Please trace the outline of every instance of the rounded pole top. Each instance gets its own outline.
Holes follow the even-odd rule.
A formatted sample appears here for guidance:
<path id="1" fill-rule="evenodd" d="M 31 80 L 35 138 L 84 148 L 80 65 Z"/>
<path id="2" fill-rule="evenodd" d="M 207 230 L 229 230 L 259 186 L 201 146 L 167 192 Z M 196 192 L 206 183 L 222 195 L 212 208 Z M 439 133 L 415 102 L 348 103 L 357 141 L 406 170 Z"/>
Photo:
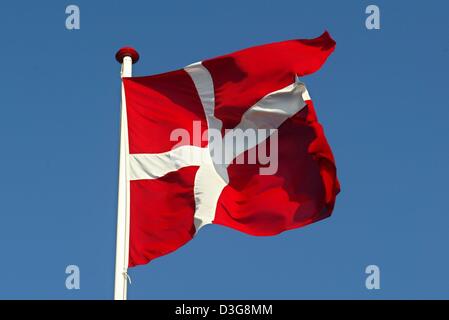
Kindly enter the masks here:
<path id="1" fill-rule="evenodd" d="M 132 61 L 133 64 L 137 62 L 139 59 L 139 55 L 137 51 L 134 48 L 130 47 L 124 47 L 120 49 L 119 49 L 116 54 L 115 57 L 118 62 L 121 63 L 123 62 L 124 57 L 128 56 L 131 57 Z"/>

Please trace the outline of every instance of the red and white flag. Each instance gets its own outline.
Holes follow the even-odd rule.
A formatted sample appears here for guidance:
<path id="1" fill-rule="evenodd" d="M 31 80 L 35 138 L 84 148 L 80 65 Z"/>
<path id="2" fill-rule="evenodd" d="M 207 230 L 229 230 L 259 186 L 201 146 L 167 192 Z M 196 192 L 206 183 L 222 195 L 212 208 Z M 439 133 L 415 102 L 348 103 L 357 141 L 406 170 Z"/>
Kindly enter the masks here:
<path id="1" fill-rule="evenodd" d="M 287 230 L 300 227 L 328 217 L 332 212 L 339 187 L 333 155 L 316 116 L 313 103 L 305 86 L 298 78 L 317 71 L 334 49 L 335 43 L 327 32 L 315 39 L 286 41 L 254 47 L 190 65 L 181 70 L 146 77 L 131 77 L 123 79 L 126 104 L 129 141 L 128 169 L 130 210 L 129 267 L 144 264 L 155 258 L 170 253 L 189 241 L 202 226 L 210 223 L 223 225 L 252 235 L 263 236 L 274 235 Z"/>

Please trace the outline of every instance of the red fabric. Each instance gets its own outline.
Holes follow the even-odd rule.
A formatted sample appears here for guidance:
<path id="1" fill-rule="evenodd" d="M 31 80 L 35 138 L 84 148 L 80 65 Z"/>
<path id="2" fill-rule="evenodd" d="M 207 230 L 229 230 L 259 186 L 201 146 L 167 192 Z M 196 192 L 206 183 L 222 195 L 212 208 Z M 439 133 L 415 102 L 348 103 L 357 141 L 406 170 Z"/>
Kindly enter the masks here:
<path id="1" fill-rule="evenodd" d="M 215 91 L 215 116 L 223 121 L 223 130 L 227 128 L 233 128 L 239 123 L 244 112 L 267 94 L 285 87 L 293 82 L 296 76 L 304 76 L 318 70 L 335 48 L 335 42 L 326 31 L 325 33 L 318 38 L 310 40 L 293 40 L 274 43 L 250 48 L 216 58 L 204 61 L 203 63 L 212 75 Z"/>
<path id="2" fill-rule="evenodd" d="M 193 195 L 194 178 L 198 167 L 191 166 L 167 174 L 159 179 L 131 181 L 130 190 L 130 209 L 131 213 L 130 230 L 129 266 L 144 264 L 153 259 L 174 251 L 192 238 L 195 232 L 193 221 L 195 206 Z"/>
<path id="3" fill-rule="evenodd" d="M 289 229 L 300 227 L 325 218 L 331 214 L 340 188 L 336 174 L 335 162 L 321 126 L 317 120 L 312 101 L 307 101 L 307 106 L 282 124 L 279 128 L 279 160 L 278 171 L 273 175 L 259 175 L 260 164 L 232 164 L 228 167 L 229 183 L 223 190 L 218 201 L 213 223 L 227 226 L 254 235 L 273 235 Z M 309 40 L 293 40 L 255 47 L 201 62 L 210 73 L 214 83 L 215 103 L 214 115 L 223 122 L 223 130 L 233 128 L 239 123 L 244 112 L 267 94 L 285 87 L 294 82 L 295 76 L 304 76 L 318 70 L 335 48 L 335 43 L 327 32 L 318 38 Z M 195 232 L 194 224 L 195 202 L 193 190 L 195 177 L 198 167 L 192 165 L 156 179 L 131 181 L 131 202 L 129 267 L 144 263 L 175 250 L 191 239 Z M 170 132 L 181 127 L 194 135 L 191 123 L 195 120 L 201 121 L 200 135 L 207 129 L 207 123 L 198 93 L 187 71 L 179 70 L 159 75 L 124 79 L 127 106 L 130 153 L 160 153 L 170 151 L 177 142 L 170 141 Z M 208 142 L 201 142 L 198 146 L 205 147 Z"/>
<path id="4" fill-rule="evenodd" d="M 138 153 L 158 153 L 170 151 L 179 141 L 170 141 L 170 133 L 177 128 L 185 128 L 193 138 L 194 134 L 192 123 L 196 121 L 201 121 L 200 135 L 207 129 L 206 119 L 201 102 L 190 76 L 183 69 L 154 76 L 127 78 L 123 79 L 126 92 L 129 140 L 129 149 L 131 154 Z M 198 146 L 205 147 L 208 142 L 202 142 Z M 194 145 L 194 140 L 190 144 Z"/>
<path id="5" fill-rule="evenodd" d="M 279 160 L 277 172 L 273 175 L 259 175 L 260 164 L 231 164 L 228 169 L 229 183 L 223 191 L 218 202 L 214 223 L 224 225 L 252 235 L 261 236 L 274 235 L 287 230 L 303 226 L 320 220 L 329 216 L 333 209 L 336 196 L 340 189 L 336 174 L 336 170 L 332 153 L 324 135 L 321 125 L 317 121 L 312 102 L 307 100 L 308 105 L 293 117 L 285 121 L 278 129 L 278 148 Z"/>

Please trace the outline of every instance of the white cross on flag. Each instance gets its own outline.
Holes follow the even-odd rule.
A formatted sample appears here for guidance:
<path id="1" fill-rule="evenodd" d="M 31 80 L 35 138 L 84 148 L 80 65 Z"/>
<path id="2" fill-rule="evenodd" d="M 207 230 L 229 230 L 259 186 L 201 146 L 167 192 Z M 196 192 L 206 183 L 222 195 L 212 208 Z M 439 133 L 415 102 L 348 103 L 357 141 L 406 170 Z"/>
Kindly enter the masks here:
<path id="1" fill-rule="evenodd" d="M 300 227 L 328 217 L 332 212 L 339 187 L 333 155 L 316 116 L 312 101 L 304 84 L 296 79 L 319 70 L 335 47 L 335 43 L 326 31 L 321 37 L 308 40 L 292 40 L 254 47 L 190 65 L 183 69 L 152 76 L 123 78 L 128 130 L 129 228 L 129 267 L 144 264 L 155 258 L 170 253 L 189 241 L 202 226 L 210 223 L 223 225 L 256 236 L 274 235 L 287 230 Z"/>

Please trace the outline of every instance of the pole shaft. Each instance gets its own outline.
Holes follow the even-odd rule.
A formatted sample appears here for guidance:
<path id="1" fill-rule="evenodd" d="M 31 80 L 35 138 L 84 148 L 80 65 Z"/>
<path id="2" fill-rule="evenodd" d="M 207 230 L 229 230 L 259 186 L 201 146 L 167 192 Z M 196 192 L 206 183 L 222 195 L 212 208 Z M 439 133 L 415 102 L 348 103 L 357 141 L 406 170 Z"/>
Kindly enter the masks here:
<path id="1" fill-rule="evenodd" d="M 119 169 L 118 196 L 117 219 L 116 250 L 114 300 L 127 300 L 127 282 L 128 278 L 127 273 L 129 253 L 129 183 L 128 174 L 129 170 L 128 165 L 129 152 L 128 139 L 128 131 L 126 109 L 126 102 L 123 82 L 121 88 L 121 109 L 120 132 Z M 122 62 L 121 77 L 128 77 L 132 76 L 132 58 L 129 56 L 125 56 Z"/>

